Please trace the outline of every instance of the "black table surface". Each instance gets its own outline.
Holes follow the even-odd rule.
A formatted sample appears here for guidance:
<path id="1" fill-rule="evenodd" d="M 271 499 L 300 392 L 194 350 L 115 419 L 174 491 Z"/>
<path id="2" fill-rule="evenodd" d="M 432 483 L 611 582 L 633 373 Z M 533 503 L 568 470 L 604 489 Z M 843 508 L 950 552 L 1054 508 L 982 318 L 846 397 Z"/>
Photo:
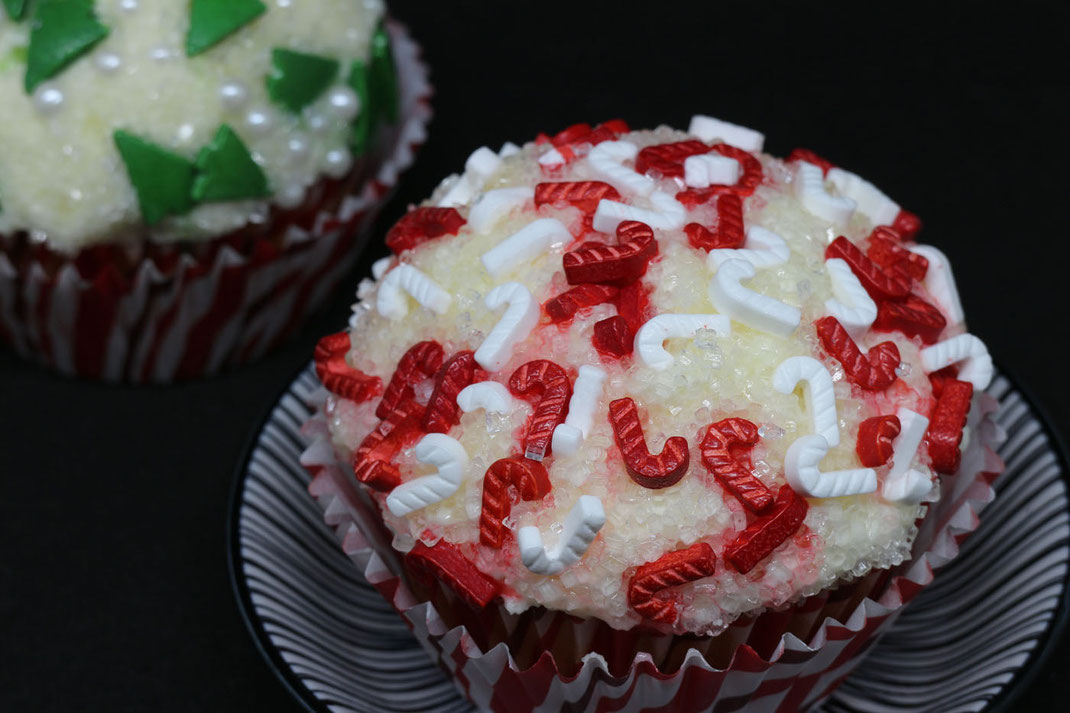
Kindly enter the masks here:
<path id="1" fill-rule="evenodd" d="M 1066 374 L 1068 165 L 1066 129 L 1068 7 L 1017 3 L 989 12 L 976 3 L 925 12 L 887 7 L 877 13 L 861 2 L 844 11 L 803 2 L 791 10 L 721 3 L 656 3 L 629 10 L 627 3 L 523 3 L 391 2 L 393 12 L 424 46 L 436 89 L 430 139 L 387 207 L 354 274 L 299 336 L 263 361 L 214 379 L 172 386 L 134 388 L 71 380 L 0 354 L 0 711 L 293 711 L 298 709 L 261 659 L 240 619 L 227 577 L 224 529 L 228 492 L 242 449 L 276 395 L 309 356 L 316 338 L 343 325 L 356 281 L 385 253 L 381 237 L 388 226 L 479 146 L 523 141 L 577 122 L 621 117 L 637 128 L 665 123 L 685 128 L 692 113 L 705 113 L 763 131 L 773 155 L 802 145 L 869 179 L 926 222 L 921 239 L 944 249 L 952 261 L 972 332 L 984 338 L 995 358 L 1030 387 L 1057 430 L 1070 431 L 1070 391 Z M 1069 695 L 1070 642 L 1063 638 L 1016 708 L 1032 711 Z"/>

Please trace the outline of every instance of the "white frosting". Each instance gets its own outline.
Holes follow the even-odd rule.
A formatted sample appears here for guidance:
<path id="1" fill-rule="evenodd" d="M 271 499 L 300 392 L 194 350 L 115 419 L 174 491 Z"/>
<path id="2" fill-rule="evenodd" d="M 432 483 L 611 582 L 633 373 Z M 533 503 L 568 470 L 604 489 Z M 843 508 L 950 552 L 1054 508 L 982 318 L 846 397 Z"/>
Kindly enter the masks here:
<path id="1" fill-rule="evenodd" d="M 574 452 L 556 452 L 545 461 L 553 490 L 544 500 L 515 502 L 505 526 L 516 534 L 523 527 L 536 527 L 548 556 L 562 540 L 562 524 L 583 494 L 599 498 L 606 520 L 582 558 L 553 576 L 534 573 L 515 555 L 477 546 L 483 475 L 492 462 L 514 454 L 533 405 L 517 397 L 507 413 L 468 412 L 450 432 L 471 458 L 456 494 L 404 518 L 385 517 L 399 549 L 406 551 L 427 532 L 462 546 L 480 569 L 509 584 L 506 606 L 515 613 L 537 604 L 583 616 L 595 615 L 623 629 L 640 621 L 627 602 L 627 572 L 666 553 L 703 540 L 719 555 L 748 521 L 742 506 L 708 474 L 697 453 L 698 433 L 710 423 L 731 416 L 747 418 L 760 427 L 761 440 L 753 451 L 754 475 L 774 491 L 785 483 L 788 446 L 814 431 L 807 399 L 776 389 L 773 376 L 781 362 L 796 355 L 820 360 L 831 376 L 839 441 L 818 460 L 824 474 L 861 468 L 854 448 L 861 420 L 905 408 L 927 413 L 933 401 L 916 343 L 898 333 L 865 333 L 858 341 L 863 351 L 886 339 L 895 342 L 906 366 L 895 389 L 878 394 L 852 387 L 838 362 L 823 356 L 813 325 L 835 294 L 823 253 L 830 239 L 839 233 L 860 244 L 874 227 L 860 210 L 841 227 L 806 210 L 792 189 L 793 168 L 767 155 L 758 155 L 765 175 L 763 183 L 743 204 L 745 223 L 779 235 L 788 250 L 783 262 L 756 270 L 746 288 L 799 310 L 798 327 L 785 337 L 734 324 L 724 329 L 706 290 L 712 276 L 704 252 L 691 247 L 682 228 L 655 228 L 659 252 L 644 277 L 654 315 L 701 315 L 715 322 L 658 333 L 657 344 L 672 357 L 660 370 L 647 364 L 639 353 L 621 360 L 602 360 L 591 343 L 595 323 L 617 313 L 612 303 L 581 310 L 571 321 L 553 325 L 544 320 L 516 344 L 493 378 L 504 383 L 522 363 L 547 357 L 575 374 L 582 365 L 596 364 L 607 373 L 590 425 Z M 411 263 L 454 296 L 443 315 L 420 309 L 393 323 L 369 309 L 357 311 L 349 363 L 386 381 L 406 348 L 420 340 L 437 339 L 449 353 L 479 347 L 503 314 L 487 307 L 484 298 L 497 286 L 510 281 L 523 285 L 540 305 L 567 289 L 561 256 L 583 239 L 617 244 L 615 235 L 589 235 L 529 252 L 516 266 L 493 275 L 482 267 L 479 258 L 538 219 L 553 219 L 577 233 L 584 217 L 571 205 L 543 205 L 537 210 L 512 210 L 478 233 L 465 226 L 457 236 L 427 241 L 411 253 Z M 890 567 L 908 558 L 919 506 L 913 502 L 891 502 L 875 491 L 866 494 L 811 500 L 805 523 L 809 547 L 791 540 L 745 576 L 719 564 L 715 575 L 675 589 L 680 615 L 677 630 L 717 633 L 742 614 L 787 602 L 879 567 Z M 649 451 L 658 454 L 669 436 L 683 435 L 693 447 L 689 469 L 676 485 L 659 490 L 644 489 L 626 475 L 607 415 L 609 401 L 627 396 L 638 404 Z M 505 160 L 481 191 L 533 185 L 544 180 L 601 180 L 585 158 L 573 160 L 548 179 L 536 160 L 544 148 L 530 144 Z M 333 440 L 344 452 L 355 448 L 374 425 L 374 402 L 357 406 L 340 401 L 332 416 Z M 665 128 L 621 137 L 639 147 L 684 140 L 687 134 Z M 649 196 L 628 195 L 623 199 L 634 208 L 655 211 L 651 196 L 679 191 L 671 179 L 657 179 L 658 189 Z M 408 451 L 395 458 L 405 482 L 428 472 Z M 716 223 L 715 205 L 687 210 L 687 222 Z M 925 448 L 904 458 L 906 467 L 924 469 Z M 441 187 L 428 201 L 433 204 L 449 187 Z M 876 469 L 879 487 L 887 470 Z"/>
<path id="2" fill-rule="evenodd" d="M 344 85 L 352 62 L 369 58 L 369 40 L 383 14 L 382 0 L 309 0 L 293 3 L 269 3 L 266 12 L 202 54 L 187 59 L 184 42 L 189 24 L 189 3 L 170 0 L 141 0 L 133 10 L 124 10 L 122 0 L 96 0 L 97 16 L 110 31 L 106 38 L 28 96 L 23 87 L 25 63 L 14 58 L 27 47 L 30 22 L 0 21 L 0 200 L 0 235 L 27 230 L 56 250 L 72 252 L 87 245 L 145 235 L 136 195 L 111 137 L 114 130 L 122 128 L 192 160 L 224 122 L 236 131 L 264 171 L 280 205 L 291 205 L 323 175 L 343 175 L 353 163 L 348 150 L 349 120 L 364 108 L 354 104 L 355 95 Z M 278 47 L 329 57 L 341 64 L 334 84 L 299 117 L 270 101 L 264 81 L 271 70 L 271 50 Z M 204 204 L 185 216 L 171 217 L 147 232 L 153 242 L 212 238 L 264 217 L 270 203 L 261 199 Z"/>

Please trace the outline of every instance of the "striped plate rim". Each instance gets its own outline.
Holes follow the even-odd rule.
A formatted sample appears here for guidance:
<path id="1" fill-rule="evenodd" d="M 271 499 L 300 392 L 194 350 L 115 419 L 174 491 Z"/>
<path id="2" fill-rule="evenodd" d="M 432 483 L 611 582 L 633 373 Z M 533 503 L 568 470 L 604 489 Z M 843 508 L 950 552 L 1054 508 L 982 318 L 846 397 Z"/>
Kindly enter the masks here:
<path id="1" fill-rule="evenodd" d="M 997 421 L 1008 434 L 999 451 L 1008 468 L 995 484 L 999 497 L 985 510 L 982 523 L 955 559 L 900 617 L 862 663 L 820 709 L 826 713 L 888 713 L 909 710 L 1006 711 L 1043 666 L 1066 625 L 1070 608 L 1070 501 L 1067 489 L 1068 461 L 1060 440 L 1022 386 L 1001 369 L 987 391 L 1001 403 Z M 233 481 L 227 526 L 227 556 L 231 582 L 243 620 L 269 666 L 297 701 L 312 712 L 417 711 L 464 712 L 473 710 L 413 638 L 403 622 L 344 555 L 318 506 L 306 492 L 309 477 L 298 461 L 305 444 L 299 430 L 309 416 L 308 397 L 319 386 L 311 367 L 304 367 L 275 402 L 252 437 Z M 1040 503 L 1036 508 L 1021 508 L 1023 502 Z"/>

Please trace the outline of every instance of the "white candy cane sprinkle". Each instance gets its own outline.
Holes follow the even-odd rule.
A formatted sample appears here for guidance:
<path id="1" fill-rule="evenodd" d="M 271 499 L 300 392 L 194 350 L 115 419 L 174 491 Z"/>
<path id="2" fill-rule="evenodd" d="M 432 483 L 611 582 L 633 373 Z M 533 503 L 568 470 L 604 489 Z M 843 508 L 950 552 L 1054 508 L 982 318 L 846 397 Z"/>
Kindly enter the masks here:
<path id="1" fill-rule="evenodd" d="M 390 268 L 394 258 L 393 256 L 386 256 L 374 262 L 371 267 L 371 271 L 373 276 L 376 281 L 381 280 Z"/>
<path id="2" fill-rule="evenodd" d="M 458 490 L 468 459 L 467 453 L 459 441 L 444 434 L 433 433 L 424 436 L 414 449 L 414 455 L 418 461 L 437 467 L 436 473 L 420 477 L 395 487 L 386 498 L 387 507 L 394 516 L 401 517 L 432 504 L 440 502 L 452 496 Z"/>
<path id="3" fill-rule="evenodd" d="M 547 551 L 543 543 L 539 528 L 532 526 L 522 527 L 517 534 L 517 540 L 522 562 L 533 573 L 543 575 L 556 575 L 582 558 L 604 524 L 606 519 L 603 507 L 600 499 L 590 495 L 582 495 L 566 517 L 559 541 L 553 548 Z"/>
<path id="4" fill-rule="evenodd" d="M 776 369 L 773 376 L 773 387 L 781 393 L 788 394 L 793 392 L 800 381 L 804 382 L 804 394 L 814 433 L 823 436 L 829 447 L 839 446 L 840 438 L 833 381 L 830 374 L 821 362 L 811 357 L 797 356 L 784 360 Z"/>
<path id="5" fill-rule="evenodd" d="M 746 234 L 746 239 L 742 249 L 715 249 L 710 251 L 707 257 L 707 264 L 713 271 L 729 260 L 738 259 L 747 261 L 758 269 L 773 267 L 784 263 L 789 259 L 791 252 L 785 241 L 777 234 L 759 226 L 748 226 Z"/>
<path id="6" fill-rule="evenodd" d="M 671 338 L 693 338 L 700 329 L 707 329 L 722 337 L 731 334 L 731 326 L 729 318 L 720 314 L 679 314 L 663 313 L 652 318 L 643 324 L 637 332 L 634 341 L 634 349 L 637 357 L 649 367 L 659 371 L 666 369 L 673 363 L 674 358 L 664 347 L 665 340 Z"/>
<path id="7" fill-rule="evenodd" d="M 868 217 L 872 225 L 887 225 L 893 222 L 900 211 L 900 207 L 871 183 L 853 173 L 835 167 L 828 170 L 827 179 L 833 183 L 841 195 L 855 201 L 858 210 Z"/>
<path id="8" fill-rule="evenodd" d="M 485 381 L 472 384 L 464 388 L 458 393 L 456 401 L 462 412 L 469 413 L 481 409 L 489 413 L 507 414 L 512 410 L 514 403 L 512 396 L 505 385 L 492 381 Z"/>
<path id="9" fill-rule="evenodd" d="M 758 330 L 785 337 L 793 333 L 801 321 L 800 310 L 773 298 L 762 295 L 741 285 L 741 280 L 753 278 L 756 274 L 755 267 L 747 260 L 731 259 L 722 264 L 710 282 L 708 290 L 710 300 L 718 311 L 729 316 L 733 320 Z"/>
<path id="10" fill-rule="evenodd" d="M 564 422 L 556 427 L 552 436 L 552 449 L 556 455 L 571 455 L 577 452 L 590 431 L 594 415 L 601 401 L 606 372 L 597 366 L 584 365 L 579 368 L 569 405 L 568 414 Z"/>
<path id="11" fill-rule="evenodd" d="M 807 497 L 824 498 L 839 497 L 874 492 L 878 486 L 876 472 L 873 468 L 864 468 L 822 472 L 818 466 L 829 450 L 829 446 L 823 435 L 811 434 L 796 439 L 789 448 L 785 457 L 785 476 L 792 488 L 798 493 Z"/>
<path id="12" fill-rule="evenodd" d="M 436 204 L 440 207 L 453 207 L 468 204 L 473 200 L 486 180 L 498 170 L 502 160 L 495 152 L 485 146 L 479 148 L 468 157 L 465 164 L 465 172 L 456 180 L 448 191 Z"/>
<path id="13" fill-rule="evenodd" d="M 686 210 L 674 197 L 661 191 L 655 191 L 650 195 L 651 209 L 642 208 L 606 199 L 600 200 L 591 225 L 597 231 L 612 234 L 620 223 L 627 220 L 633 220 L 645 223 L 653 228 L 668 230 L 678 229 L 683 226 L 687 215 Z"/>
<path id="14" fill-rule="evenodd" d="M 926 289 L 934 299 L 947 316 L 951 324 L 961 323 L 964 319 L 964 312 L 949 261 L 941 251 L 934 247 L 926 245 L 918 245 L 907 248 L 912 252 L 922 256 L 928 261 L 928 268 L 923 282 Z"/>
<path id="15" fill-rule="evenodd" d="M 493 248 L 481 256 L 482 263 L 491 276 L 497 277 L 512 269 L 530 262 L 550 249 L 554 244 L 571 242 L 572 236 L 560 221 L 550 218 L 541 218 L 530 223 L 520 230 L 506 238 Z"/>
<path id="16" fill-rule="evenodd" d="M 959 335 L 920 350 L 922 365 L 926 373 L 932 373 L 953 364 L 962 363 L 957 379 L 972 383 L 976 390 L 984 390 L 990 383 L 994 373 L 993 362 L 984 343 L 974 335 L 968 333 Z"/>
<path id="17" fill-rule="evenodd" d="M 656 189 L 656 181 L 623 165 L 623 161 L 634 160 L 640 150 L 635 144 L 625 141 L 604 141 L 593 147 L 587 157 L 591 169 L 600 177 L 605 179 L 626 194 L 641 196 L 648 196 Z"/>
<path id="18" fill-rule="evenodd" d="M 537 324 L 539 316 L 539 305 L 527 288 L 516 282 L 509 282 L 494 288 L 486 295 L 485 304 L 489 309 L 496 310 L 508 305 L 505 312 L 474 354 L 475 361 L 485 369 L 492 372 L 500 370 L 510 358 L 514 346 L 528 336 Z"/>
<path id="19" fill-rule="evenodd" d="M 521 186 L 516 187 L 496 189 L 483 193 L 472 206 L 468 219 L 468 226 L 476 234 L 485 234 L 512 212 L 532 202 L 534 198 L 534 188 Z"/>
<path id="20" fill-rule="evenodd" d="M 858 340 L 869 330 L 877 316 L 877 306 L 844 259 L 834 258 L 825 261 L 825 265 L 830 277 L 832 289 L 835 298 L 826 301 L 825 306 L 829 314 L 837 319 L 854 340 Z"/>
<path id="21" fill-rule="evenodd" d="M 737 160 L 714 153 L 706 153 L 687 157 L 684 162 L 684 177 L 685 185 L 696 188 L 706 188 L 712 185 L 734 185 L 739 179 L 741 168 Z"/>
<path id="22" fill-rule="evenodd" d="M 555 168 L 564 165 L 566 161 L 564 157 L 557 148 L 551 148 L 541 155 L 537 160 L 540 165 L 546 168 Z"/>
<path id="23" fill-rule="evenodd" d="M 423 306 L 440 315 L 447 311 L 452 300 L 451 296 L 429 277 L 416 268 L 408 264 L 402 263 L 386 273 L 380 282 L 376 305 L 379 313 L 385 317 L 395 320 L 405 317 L 408 312 L 406 293 Z"/>
<path id="24" fill-rule="evenodd" d="M 751 152 L 761 151 L 764 145 L 764 135 L 758 131 L 703 115 L 694 115 L 690 121 L 688 133 L 706 142 L 710 142 L 719 139 L 732 146 Z"/>
<path id="25" fill-rule="evenodd" d="M 893 451 L 890 468 L 887 478 L 894 479 L 906 473 L 913 463 L 929 425 L 929 419 L 922 415 L 906 408 L 901 407 L 897 409 L 896 415 L 900 422 L 900 432 L 892 442 Z"/>
<path id="26" fill-rule="evenodd" d="M 932 489 L 932 476 L 926 473 L 915 469 L 910 469 L 894 478 L 890 476 L 886 478 L 881 490 L 882 497 L 888 501 L 915 504 L 922 502 Z"/>
<path id="27" fill-rule="evenodd" d="M 794 186 L 796 196 L 808 212 L 837 226 L 842 226 L 847 223 L 856 208 L 855 202 L 849 198 L 833 196 L 825 190 L 823 173 L 819 167 L 804 161 L 797 161 L 796 166 Z"/>

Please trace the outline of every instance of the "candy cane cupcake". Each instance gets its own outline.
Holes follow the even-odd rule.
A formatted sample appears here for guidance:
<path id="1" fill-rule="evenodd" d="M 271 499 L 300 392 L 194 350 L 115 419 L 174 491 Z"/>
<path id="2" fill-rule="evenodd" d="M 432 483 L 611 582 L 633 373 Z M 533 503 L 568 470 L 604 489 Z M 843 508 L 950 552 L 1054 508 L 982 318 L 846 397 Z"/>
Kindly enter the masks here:
<path id="1" fill-rule="evenodd" d="M 364 224 L 422 132 L 427 88 L 411 42 L 385 27 L 382 0 L 313 0 L 291 3 L 250 0 L 3 0 L 0 17 L 0 336 L 19 352 L 70 374 L 137 381 L 199 376 L 256 356 L 290 332 L 322 299 L 353 257 L 356 228 Z"/>
<path id="2" fill-rule="evenodd" d="M 998 470 L 984 392 L 994 368 L 982 341 L 966 331 L 950 268 L 939 250 L 915 243 L 920 221 L 862 178 L 802 149 L 781 160 L 762 152 L 763 136 L 755 131 L 699 115 L 687 130 L 632 131 L 621 121 L 575 126 L 523 146 L 473 152 L 462 174 L 445 180 L 426 204 L 413 208 L 385 237 L 393 252 L 360 287 L 349 330 L 323 339 L 316 351 L 316 371 L 330 395 L 310 432 L 320 437 L 305 460 L 316 475 L 311 488 L 346 534 L 347 549 L 364 565 L 372 546 L 381 565 L 365 569 L 476 703 L 494 710 L 552 709 L 580 700 L 693 710 L 764 700 L 770 711 L 805 707 L 830 692 L 886 621 L 947 560 L 948 533 L 992 495 L 987 484 Z"/>

